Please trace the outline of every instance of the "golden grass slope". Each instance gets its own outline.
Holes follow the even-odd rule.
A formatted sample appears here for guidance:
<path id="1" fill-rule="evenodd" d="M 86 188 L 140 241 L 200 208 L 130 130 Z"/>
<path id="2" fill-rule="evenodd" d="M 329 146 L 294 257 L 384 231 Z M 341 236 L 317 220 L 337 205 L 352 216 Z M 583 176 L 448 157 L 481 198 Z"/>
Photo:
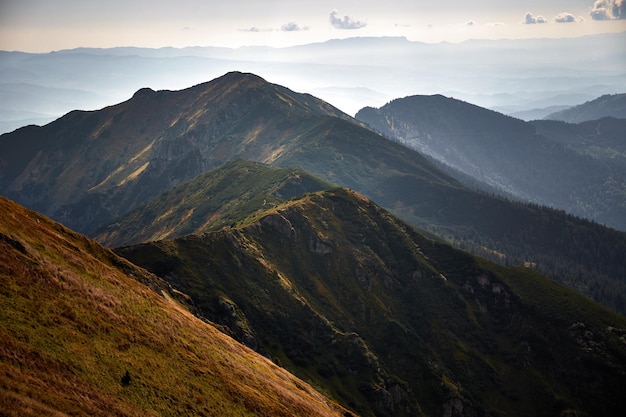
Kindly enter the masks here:
<path id="1" fill-rule="evenodd" d="M 212 326 L 195 317 L 163 289 L 159 295 L 154 289 L 168 288 L 157 278 L 123 260 L 94 242 L 0 196 L 0 416 L 150 416 L 185 415 L 208 416 L 322 416 L 343 415 L 346 411 L 291 374 L 224 335 Z"/>

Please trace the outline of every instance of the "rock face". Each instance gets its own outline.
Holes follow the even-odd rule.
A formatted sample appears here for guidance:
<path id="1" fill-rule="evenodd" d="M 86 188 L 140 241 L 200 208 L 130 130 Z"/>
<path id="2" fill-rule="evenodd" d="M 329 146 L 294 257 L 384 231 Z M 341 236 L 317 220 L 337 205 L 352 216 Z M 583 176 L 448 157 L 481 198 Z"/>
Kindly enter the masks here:
<path id="1" fill-rule="evenodd" d="M 189 294 L 204 316 L 228 328 L 228 332 L 243 340 L 252 334 L 258 351 L 328 392 L 360 416 L 412 416 L 553 415 L 569 410 L 607 416 L 619 409 L 618 392 L 626 377 L 626 346 L 618 329 L 626 328 L 626 320 L 595 305 L 529 270 L 499 267 L 426 238 L 361 196 L 347 189 L 332 189 L 289 201 L 253 215 L 236 227 L 204 234 L 122 248 L 117 251 L 130 260 L 167 279 L 174 286 Z"/>

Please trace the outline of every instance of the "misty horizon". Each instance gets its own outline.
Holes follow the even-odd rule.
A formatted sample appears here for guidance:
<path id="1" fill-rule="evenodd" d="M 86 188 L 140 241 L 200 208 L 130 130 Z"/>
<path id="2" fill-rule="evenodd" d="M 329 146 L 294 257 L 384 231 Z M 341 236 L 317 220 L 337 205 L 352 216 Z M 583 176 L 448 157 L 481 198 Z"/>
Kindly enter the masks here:
<path id="1" fill-rule="evenodd" d="M 323 99 L 351 116 L 364 107 L 379 107 L 394 99 L 414 95 L 442 94 L 517 117 L 532 110 L 577 105 L 603 95 L 626 92 L 626 32 L 559 39 L 472 40 L 461 42 L 431 44 L 411 41 L 403 37 L 355 37 L 281 48 L 269 47 L 226 48 L 213 47 L 157 48 L 122 47 L 114 48 L 80 48 L 41 54 L 6 52 L 0 53 L 0 70 L 4 76 L 0 88 L 0 132 L 7 132 L 27 124 L 45 124 L 72 110 L 93 110 L 128 100 L 138 89 L 178 90 L 213 79 L 231 71 L 252 72 L 271 82 Z"/>

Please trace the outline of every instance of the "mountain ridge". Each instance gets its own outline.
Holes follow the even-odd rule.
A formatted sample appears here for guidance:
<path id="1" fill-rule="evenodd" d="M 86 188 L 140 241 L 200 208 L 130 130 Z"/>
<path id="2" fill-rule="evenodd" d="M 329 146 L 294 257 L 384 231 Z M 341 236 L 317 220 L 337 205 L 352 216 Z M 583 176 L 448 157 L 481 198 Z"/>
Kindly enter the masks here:
<path id="1" fill-rule="evenodd" d="M 142 92 L 133 100 L 95 112 L 75 112 L 45 127 L 23 129 L 0 137 L 0 192 L 69 225 L 82 232 L 95 230 L 196 176 L 233 158 L 249 159 L 282 167 L 297 167 L 332 183 L 354 189 L 417 227 L 492 259 L 496 253 L 500 262 L 535 264 L 551 277 L 572 286 L 620 311 L 624 308 L 623 274 L 613 273 L 624 269 L 624 260 L 617 255 L 625 252 L 623 235 L 539 207 L 523 207 L 487 194 L 473 191 L 437 168 L 430 160 L 401 144 L 386 139 L 320 100 L 263 81 L 259 77 L 231 72 L 227 77 L 181 92 Z"/>
<path id="2" fill-rule="evenodd" d="M 200 175 L 189 181 L 163 194 L 99 230 L 94 235 L 96 240 L 110 247 L 141 243 L 150 241 L 183 236 L 187 234 L 197 234 L 230 226 L 248 216 L 251 212 L 275 205 L 295 197 L 335 186 L 300 170 L 284 168 L 269 169 L 269 166 L 244 160 L 232 160 L 217 168 Z"/>
<path id="3" fill-rule="evenodd" d="M 166 279 L 172 285 L 191 296 L 204 315 L 228 328 L 235 336 L 317 386 L 323 386 L 351 410 L 362 415 L 441 415 L 456 409 L 461 416 L 500 413 L 510 415 L 554 415 L 569 409 L 573 412 L 611 415 L 616 393 L 625 368 L 626 349 L 619 330 L 607 331 L 608 326 L 621 328 L 626 319 L 527 269 L 500 267 L 426 238 L 358 193 L 341 187 L 305 195 L 255 214 L 231 228 L 173 239 L 116 248 L 118 254 Z M 582 356 L 586 345 L 580 338 L 584 329 L 591 332 L 598 343 L 591 356 L 598 359 L 608 352 L 607 366 L 593 366 L 594 372 L 608 372 L 605 377 L 591 376 Z M 582 386 L 598 378 L 605 384 L 602 390 Z"/>
<path id="4" fill-rule="evenodd" d="M 526 122 L 461 101 L 439 95 L 429 96 L 411 96 L 395 100 L 378 109 L 364 108 L 356 115 L 359 119 L 385 135 L 434 158 L 462 172 L 520 199 L 558 208 L 620 230 L 626 230 L 626 209 L 622 196 L 626 190 L 622 184 L 626 182 L 626 171 L 617 167 L 606 166 L 609 161 L 602 161 L 537 133 L 533 124 Z"/>
<path id="5" fill-rule="evenodd" d="M 607 117 L 626 119 L 626 93 L 620 94 L 611 94 L 603 95 L 595 99 L 573 107 L 552 113 L 544 117 L 543 120 L 558 120 L 573 123 L 585 122 L 599 119 Z"/>
<path id="6" fill-rule="evenodd" d="M 190 299 L 159 278 L 117 256 L 93 241 L 39 214 L 0 196 L 0 297 L 3 306 L 0 317 L 0 414 L 10 416 L 47 416 L 70 415 L 82 416 L 267 415 L 294 415 L 345 416 L 347 411 L 312 389 L 309 385 L 236 342 L 190 312 Z"/>
<path id="7" fill-rule="evenodd" d="M 252 74 L 230 73 L 211 82 L 201 84 L 178 92 L 141 90 L 125 102 L 93 112 L 72 111 L 62 118 L 43 127 L 28 127 L 20 129 L 11 135 L 3 135 L 4 141 L 0 186 L 11 187 L 3 193 L 47 214 L 56 212 L 67 213 L 54 216 L 82 232 L 88 231 L 104 216 L 116 216 L 133 207 L 140 201 L 156 196 L 168 186 L 189 179 L 208 168 L 221 164 L 233 154 L 263 160 L 271 160 L 280 143 L 268 146 L 257 138 L 263 129 L 272 130 L 274 126 L 264 126 L 263 116 L 272 113 L 272 105 L 288 107 L 281 120 L 272 122 L 289 126 L 290 120 L 289 113 L 297 111 L 299 115 L 327 114 L 348 117 L 326 103 L 307 95 L 290 95 L 291 102 L 282 101 L 281 96 L 289 91 L 285 88 L 271 84 Z M 241 141 L 234 150 L 229 143 L 229 130 L 249 123 L 256 124 L 261 131 L 242 133 L 250 136 Z M 39 177 L 19 178 L 19 171 L 32 160 L 38 165 Z M 34 182 L 43 182 L 45 176 L 56 179 L 44 189 L 28 186 Z M 141 191 L 130 193 L 123 191 L 127 182 L 139 182 Z M 92 209 L 86 214 L 79 208 L 74 208 L 81 196 Z M 114 206 L 100 191 L 109 192 L 117 193 Z M 62 174 L 55 172 L 60 162 L 67 165 Z M 269 94 L 266 90 L 272 90 L 271 105 L 262 99 Z M 19 146 L 5 143 L 15 136 Z M 36 138 L 57 136 L 57 138 L 44 142 Z M 105 164 L 102 160 L 102 155 L 114 154 Z M 54 202 L 40 202 L 47 197 L 54 196 Z M 82 171 L 86 165 L 92 168 L 86 175 Z M 256 102 L 267 104 L 261 108 L 254 108 Z M 191 114 L 186 114 L 185 109 L 197 109 Z M 126 137 L 132 137 L 133 141 L 122 141 Z M 251 115 L 252 120 L 245 120 L 246 114 Z M 223 96 L 227 102 L 219 102 Z"/>

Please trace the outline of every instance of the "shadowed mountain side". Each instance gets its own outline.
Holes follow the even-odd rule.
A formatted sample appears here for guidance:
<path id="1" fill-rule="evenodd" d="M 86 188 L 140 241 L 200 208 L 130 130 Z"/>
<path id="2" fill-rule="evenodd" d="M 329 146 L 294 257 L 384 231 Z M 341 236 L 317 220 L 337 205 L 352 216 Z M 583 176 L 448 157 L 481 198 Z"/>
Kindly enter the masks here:
<path id="1" fill-rule="evenodd" d="M 196 234 L 211 230 L 216 230 L 242 220 L 255 211 L 270 207 L 306 193 L 330 188 L 334 186 L 301 170 L 272 167 L 249 161 L 233 160 L 216 169 L 212 170 L 176 187 L 154 199 L 113 223 L 98 230 L 94 235 L 96 240 L 110 247 L 183 236 L 189 234 Z"/>
<path id="2" fill-rule="evenodd" d="M 626 193 L 626 170 L 615 166 L 609 167 L 602 161 L 538 134 L 532 124 L 454 99 L 437 95 L 433 96 L 412 96 L 392 101 L 379 109 L 365 108 L 357 113 L 357 118 L 387 136 L 423 153 L 508 194 L 514 195 L 519 199 L 557 208 L 620 230 L 626 230 L 626 208 L 624 197 Z"/>
<path id="3" fill-rule="evenodd" d="M 288 147 L 291 131 L 308 118 L 326 115 L 350 118 L 328 104 L 309 95 L 294 93 L 283 87 L 271 84 L 252 74 L 230 73 L 215 80 L 180 91 L 165 91 L 139 90 L 129 101 L 93 112 L 75 111 L 43 127 L 31 126 L 0 136 L 0 193 L 56 219 L 78 231 L 88 233 L 176 185 L 236 157 L 271 163 L 284 147 Z"/>
<path id="4" fill-rule="evenodd" d="M 310 120 L 300 132 L 292 137 L 292 146 L 278 157 L 274 164 L 303 168 L 321 177 L 362 192 L 412 224 L 445 238 L 484 257 L 503 263 L 532 265 L 549 276 L 622 313 L 626 310 L 626 257 L 626 234 L 548 208 L 511 202 L 470 190 L 434 168 L 425 158 L 401 145 L 383 139 L 378 135 L 338 119 L 322 117 Z M 114 236 L 116 246 L 142 240 L 137 231 L 159 229 L 161 235 L 173 237 L 201 230 L 187 218 L 188 212 L 200 224 L 212 228 L 225 224 L 204 208 L 215 202 L 223 205 L 218 213 L 236 212 L 224 215 L 235 222 L 249 210 L 261 208 L 263 199 L 270 200 L 256 183 L 261 177 L 271 181 L 279 172 L 272 173 L 275 168 L 259 166 L 242 177 L 242 181 L 232 185 L 237 193 L 211 178 L 228 178 L 232 165 L 228 164 L 192 182 L 190 188 L 182 184 L 163 197 L 157 197 L 147 206 L 140 207 L 128 218 L 122 218 L 103 229 L 98 238 L 105 239 Z M 250 205 L 242 204 L 241 196 L 250 196 Z M 150 219 L 161 219 L 152 226 Z M 280 181 L 272 186 L 267 186 L 281 188 Z M 152 234 L 148 239 L 157 238 L 159 234 Z M 193 208 L 193 204 L 199 204 L 202 208 Z"/>
<path id="5" fill-rule="evenodd" d="M 558 120 L 573 123 L 577 123 L 599 119 L 607 117 L 626 119 L 626 93 L 624 94 L 612 94 L 604 95 L 598 98 L 573 107 L 552 113 L 543 118 L 547 120 Z"/>
<path id="6" fill-rule="evenodd" d="M 207 317 L 229 328 L 232 335 L 269 356 L 363 416 L 468 415 L 549 416 L 565 413 L 600 416 L 614 415 L 620 410 L 619 393 L 626 380 L 626 319 L 527 269 L 500 267 L 426 238 L 361 195 L 345 189 L 332 189 L 294 200 L 256 214 L 234 228 L 171 240 L 118 248 L 117 253 L 157 274 L 188 295 Z"/>
<path id="7" fill-rule="evenodd" d="M 558 143 L 579 153 L 589 155 L 607 165 L 615 166 L 615 170 L 626 170 L 626 118 L 622 119 L 606 117 L 596 120 L 588 121 L 575 124 L 551 120 L 538 120 L 529 122 L 534 126 L 538 133 Z M 624 199 L 626 205 L 626 195 Z"/>
<path id="8" fill-rule="evenodd" d="M 534 206 L 524 207 L 471 190 L 438 169 L 421 154 L 381 136 L 325 103 L 308 95 L 295 93 L 251 74 L 229 73 L 213 81 L 180 91 L 139 90 L 128 102 L 93 112 L 74 112 L 44 127 L 28 127 L 0 137 L 0 192 L 73 227 L 90 233 L 177 186 L 230 160 L 240 158 L 286 167 L 296 167 L 333 183 L 356 190 L 411 223 L 482 255 L 507 263 L 529 262 L 552 276 L 619 311 L 625 311 L 626 235 Z M 221 191 L 208 187 L 204 198 Z M 533 127 L 518 120 L 522 127 Z M 159 213 L 167 219 L 167 211 Z"/>
<path id="9" fill-rule="evenodd" d="M 37 213 L 28 210 L 4 198 L 0 198 L 0 394 L 0 416 L 174 416 L 183 415 L 206 416 L 345 416 L 346 411 L 317 392 L 304 382 L 220 332 L 213 326 L 197 318 L 180 301 L 189 304 L 189 298 L 172 288 L 163 280 L 135 266 L 94 242 Z"/>

